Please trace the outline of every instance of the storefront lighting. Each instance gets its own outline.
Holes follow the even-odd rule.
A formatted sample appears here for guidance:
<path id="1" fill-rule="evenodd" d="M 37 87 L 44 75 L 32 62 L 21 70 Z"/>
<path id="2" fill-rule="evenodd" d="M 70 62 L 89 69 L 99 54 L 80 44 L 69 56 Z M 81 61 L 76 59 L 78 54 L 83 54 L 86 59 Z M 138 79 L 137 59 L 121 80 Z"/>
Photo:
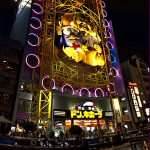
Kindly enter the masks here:
<path id="1" fill-rule="evenodd" d="M 82 90 L 86 90 L 88 93 L 88 97 L 91 97 L 91 95 L 90 91 L 86 88 L 81 88 L 79 92 L 79 96 L 82 96 Z"/>
<path id="2" fill-rule="evenodd" d="M 29 35 L 30 38 L 28 41 L 28 44 L 34 47 L 38 46 L 39 44 L 40 39 L 39 38 L 37 34 L 31 33 Z M 30 39 L 32 39 L 33 39 L 33 36 L 36 40 L 36 42 L 37 43 L 33 44 Z M 31 37 L 32 37 L 32 38 L 31 38 Z"/>
<path id="3" fill-rule="evenodd" d="M 26 62 L 27 66 L 28 66 L 33 69 L 37 68 L 39 66 L 40 62 L 40 60 L 38 56 L 34 54 L 30 54 L 26 56 Z M 28 61 L 29 61 L 29 57 L 35 57 L 37 60 L 37 64 L 34 66 L 31 65 Z"/>
<path id="4" fill-rule="evenodd" d="M 102 94 L 102 97 L 104 97 L 104 91 L 100 88 L 96 88 L 94 93 L 96 98 L 97 96 L 98 98 L 97 91 L 100 90 Z"/>
<path id="5" fill-rule="evenodd" d="M 68 84 L 66 84 L 62 86 L 61 91 L 64 92 L 64 87 L 68 86 L 69 87 L 70 87 L 72 91 L 72 95 L 74 95 L 74 90 L 72 86 Z"/>
<path id="6" fill-rule="evenodd" d="M 40 20 L 36 17 L 32 17 L 31 20 L 30 26 L 34 29 L 36 30 L 40 29 L 42 25 Z M 39 25 L 38 26 L 34 26 L 32 23 L 32 21 L 36 21 Z"/>
<path id="7" fill-rule="evenodd" d="M 37 3 L 33 3 L 32 9 L 34 13 L 38 14 L 42 14 L 43 13 L 43 9 L 41 5 Z M 34 7 L 38 7 L 38 8 L 40 11 L 35 10 Z"/>

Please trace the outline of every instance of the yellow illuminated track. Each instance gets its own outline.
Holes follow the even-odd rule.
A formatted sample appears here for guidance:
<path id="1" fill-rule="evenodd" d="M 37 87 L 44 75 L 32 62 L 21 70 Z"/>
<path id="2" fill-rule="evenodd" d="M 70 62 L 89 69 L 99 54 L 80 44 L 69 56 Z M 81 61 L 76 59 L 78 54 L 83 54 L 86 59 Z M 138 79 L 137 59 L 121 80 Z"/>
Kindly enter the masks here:
<path id="1" fill-rule="evenodd" d="M 111 62 L 108 59 L 110 55 L 109 49 L 106 47 L 107 39 L 106 31 L 106 27 L 102 20 L 104 16 L 103 13 L 103 9 L 100 4 L 100 1 L 96 0 L 46 0 L 43 2 L 44 14 L 42 20 L 42 28 L 40 38 L 41 36 L 41 44 L 37 51 L 41 57 L 40 78 L 38 87 L 33 90 L 34 96 L 33 100 L 32 105 L 31 119 L 47 125 L 51 119 L 52 89 L 52 78 L 56 79 L 56 81 L 65 83 L 69 83 L 77 87 L 91 87 L 89 88 L 103 87 L 108 85 L 110 80 L 109 77 L 109 70 L 111 66 Z M 60 16 L 66 13 L 72 13 L 76 15 L 80 13 L 87 17 L 90 23 L 94 22 L 96 26 L 98 33 L 101 38 L 101 45 L 103 52 L 104 59 L 105 63 L 103 67 L 99 67 L 91 72 L 87 71 L 87 69 L 78 69 L 73 66 L 69 65 L 66 61 L 61 60 L 57 55 L 57 49 L 55 45 L 55 38 L 56 24 L 58 23 L 56 19 L 58 15 Z M 46 91 L 47 90 L 42 90 L 42 84 L 41 86 L 42 79 L 44 74 L 47 74 L 50 78 L 50 89 Z"/>

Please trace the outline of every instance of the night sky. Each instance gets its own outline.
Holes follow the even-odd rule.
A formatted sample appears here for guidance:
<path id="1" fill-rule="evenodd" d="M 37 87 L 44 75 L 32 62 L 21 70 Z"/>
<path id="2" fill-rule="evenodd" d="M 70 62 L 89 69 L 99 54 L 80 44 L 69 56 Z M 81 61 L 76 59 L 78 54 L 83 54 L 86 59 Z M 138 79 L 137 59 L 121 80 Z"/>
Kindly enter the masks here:
<path id="1" fill-rule="evenodd" d="M 103 1 L 107 4 L 106 5 L 105 11 L 106 10 L 108 14 L 107 20 L 112 20 L 116 42 L 117 47 L 119 56 L 121 62 L 129 58 L 131 55 L 136 54 L 140 55 L 148 64 L 148 0 L 105 0 Z M 16 7 L 13 0 L 3 0 L 0 6 L 0 17 L 1 21 L 0 28 L 0 35 L 8 35 L 10 31 L 14 18 L 14 14 Z"/>
<path id="2" fill-rule="evenodd" d="M 148 30 L 148 0 L 105 0 L 106 6 L 105 10 L 107 11 L 108 15 L 107 20 L 111 19 L 113 25 L 116 42 L 117 47 L 119 56 L 120 58 L 120 62 L 121 62 L 129 58 L 131 55 L 136 54 L 142 57 L 147 63 L 148 65 Z"/>

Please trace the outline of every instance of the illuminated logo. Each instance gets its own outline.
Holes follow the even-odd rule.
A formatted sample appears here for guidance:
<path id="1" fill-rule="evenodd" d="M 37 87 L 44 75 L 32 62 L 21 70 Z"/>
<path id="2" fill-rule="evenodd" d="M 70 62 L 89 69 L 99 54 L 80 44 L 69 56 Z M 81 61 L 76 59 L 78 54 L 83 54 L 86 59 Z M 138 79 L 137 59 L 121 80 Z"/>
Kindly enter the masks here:
<path id="1" fill-rule="evenodd" d="M 71 118 L 80 119 L 89 119 L 102 118 L 102 111 L 85 111 L 75 110 L 71 110 Z"/>

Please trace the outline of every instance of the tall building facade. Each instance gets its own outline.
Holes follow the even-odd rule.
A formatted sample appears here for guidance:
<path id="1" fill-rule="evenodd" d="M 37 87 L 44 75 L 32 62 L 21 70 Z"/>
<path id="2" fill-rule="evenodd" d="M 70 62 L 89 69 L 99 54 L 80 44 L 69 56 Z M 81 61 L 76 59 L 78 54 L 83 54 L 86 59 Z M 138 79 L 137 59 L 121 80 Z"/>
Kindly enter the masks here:
<path id="1" fill-rule="evenodd" d="M 139 57 L 135 55 L 133 55 L 130 59 L 122 63 L 121 64 L 122 69 L 128 95 L 128 99 L 130 104 L 131 112 L 132 110 L 132 115 L 134 119 L 135 124 L 137 124 L 137 125 L 145 121 L 145 122 L 147 121 L 147 117 L 145 109 L 148 108 L 149 92 L 149 69 L 144 61 Z"/>
<path id="2" fill-rule="evenodd" d="M 48 127 L 49 123 L 53 123 L 60 121 L 68 127 L 73 124 L 86 126 L 86 128 L 91 127 L 97 127 L 113 129 L 116 124 L 119 123 L 131 121 L 129 118 L 125 120 L 122 108 L 126 107 L 126 96 L 116 46 L 111 23 L 106 19 L 107 13 L 105 9 L 106 5 L 103 1 L 73 0 L 59 0 L 50 1 L 52 0 L 33 0 L 32 3 L 31 12 L 28 30 L 27 41 L 24 53 L 22 66 L 13 116 L 13 124 L 16 120 L 25 119 L 30 119 L 44 126 Z"/>
<path id="3" fill-rule="evenodd" d="M 0 104 L 1 102 L 0 109 L 0 114 L 3 115 L 11 120 L 14 108 L 18 84 L 20 69 L 21 65 L 20 67 L 22 56 L 22 50 L 23 48 L 21 38 L 18 41 L 10 38 L 11 30 L 12 32 L 13 25 L 17 18 L 16 19 L 17 11 L 18 7 L 21 1 L 19 0 L 8 0 L 6 1 L 2 1 L 0 7 L 0 18 L 1 22 L 0 27 Z M 17 33 L 21 31 L 15 30 L 16 34 Z"/>
<path id="4" fill-rule="evenodd" d="M 0 41 L 0 114 L 5 116 L 9 118 L 11 121 L 14 108 L 16 93 L 17 86 L 18 84 L 18 80 L 20 69 L 20 65 L 22 53 L 22 47 L 21 43 L 7 38 L 2 38 L 1 36 Z"/>

